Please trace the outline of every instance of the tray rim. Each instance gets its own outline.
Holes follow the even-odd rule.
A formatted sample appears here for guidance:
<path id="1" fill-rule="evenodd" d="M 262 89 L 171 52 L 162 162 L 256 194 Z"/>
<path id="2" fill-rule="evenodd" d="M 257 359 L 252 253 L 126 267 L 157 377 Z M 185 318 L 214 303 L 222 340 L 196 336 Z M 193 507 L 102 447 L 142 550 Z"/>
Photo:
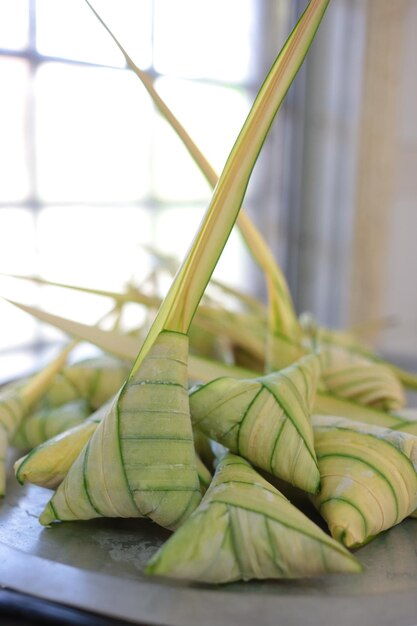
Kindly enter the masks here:
<path id="1" fill-rule="evenodd" d="M 415 590 L 398 591 L 381 594 L 357 595 L 302 595 L 245 594 L 218 588 L 193 588 L 162 579 L 137 580 L 88 571 L 29 554 L 0 542 L 0 586 L 60 604 L 114 618 L 152 626 L 214 626 L 241 626 L 256 623 L 266 626 L 292 626 L 296 624 L 307 624 L 317 626 L 336 623 L 340 626 L 350 626 L 355 623 L 371 626 L 417 626 L 417 594 Z"/>

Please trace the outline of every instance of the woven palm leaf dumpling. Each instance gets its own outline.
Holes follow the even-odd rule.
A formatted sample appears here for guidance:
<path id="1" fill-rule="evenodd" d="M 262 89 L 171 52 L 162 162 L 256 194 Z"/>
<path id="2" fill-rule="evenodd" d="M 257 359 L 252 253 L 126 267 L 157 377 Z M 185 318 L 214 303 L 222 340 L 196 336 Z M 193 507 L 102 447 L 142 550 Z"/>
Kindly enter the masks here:
<path id="1" fill-rule="evenodd" d="M 66 519 L 87 519 L 99 516 L 147 517 L 168 528 L 177 528 L 197 506 L 201 497 L 196 466 L 188 399 L 188 331 L 198 305 L 238 214 L 254 164 L 275 115 L 307 51 L 329 0 L 312 0 L 290 38 L 291 44 L 284 47 L 263 84 L 246 121 L 228 159 L 205 216 L 188 253 L 180 268 L 143 344 L 129 376 L 106 415 L 46 507 L 40 519 L 43 524 Z"/>
<path id="2" fill-rule="evenodd" d="M 146 568 L 146 574 L 165 576 L 210 583 L 224 583 L 242 579 L 291 578 L 319 575 L 330 573 L 356 573 L 361 571 L 361 566 L 354 556 L 330 537 L 290 503 L 281 493 L 265 480 L 242 458 L 229 453 L 219 463 L 213 480 L 200 505 L 189 518 L 159 550 L 151 559 Z"/>
<path id="3" fill-rule="evenodd" d="M 381 532 L 392 527 L 414 512 L 417 506 L 417 437 L 407 433 L 337 417 L 313 415 L 313 424 L 316 450 L 321 478 L 321 488 L 319 493 L 311 497 L 314 504 L 326 521 L 332 536 L 348 547 L 358 547 L 369 541 Z"/>
<path id="4" fill-rule="evenodd" d="M 310 355 L 284 370 L 249 380 L 226 378 L 219 378 L 205 385 L 198 386 L 190 391 L 190 407 L 193 424 L 209 437 L 263 469 L 313 494 L 318 491 L 320 478 L 314 446 L 310 415 L 313 408 L 319 375 L 319 358 L 315 355 Z"/>
<path id="5" fill-rule="evenodd" d="M 66 361 L 72 346 L 70 345 L 63 350 L 48 366 L 26 381 L 8 384 L 0 393 L 0 496 L 4 496 L 6 489 L 6 461 L 8 449 L 10 443 L 23 420 L 33 409 L 53 383 L 55 377 L 62 368 Z"/>

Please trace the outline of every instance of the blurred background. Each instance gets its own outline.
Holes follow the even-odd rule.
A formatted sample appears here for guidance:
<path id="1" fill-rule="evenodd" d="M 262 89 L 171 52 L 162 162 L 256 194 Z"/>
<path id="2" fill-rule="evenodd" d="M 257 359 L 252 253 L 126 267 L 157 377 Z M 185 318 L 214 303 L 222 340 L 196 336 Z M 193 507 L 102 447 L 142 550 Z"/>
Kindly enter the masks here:
<path id="1" fill-rule="evenodd" d="M 361 328 L 381 353 L 410 368 L 417 365 L 417 292 L 413 278 L 417 265 L 417 73 L 414 66 L 417 55 L 417 0 L 332 0 L 313 47 L 275 122 L 253 173 L 245 204 L 285 272 L 298 312 L 311 311 L 320 323 L 336 327 Z M 126 67 L 123 57 L 83 0 L 0 0 L 0 273 L 36 275 L 54 281 L 112 290 L 147 279 L 154 259 L 143 246 L 147 244 L 180 260 L 185 254 L 209 200 L 211 190 L 177 138 L 156 111 L 138 79 Z M 94 0 L 93 4 L 139 66 L 151 74 L 157 88 L 216 169 L 220 172 L 256 93 L 278 51 L 307 2 L 299 0 Z M 30 370 L 45 350 L 64 337 L 5 302 L 0 302 L 0 381 Z M 103 299 L 0 276 L 0 293 L 78 320 L 94 324 L 103 313 Z M 233 232 L 215 274 L 226 282 L 260 298 L 265 298 L 265 284 L 237 232 Z"/>

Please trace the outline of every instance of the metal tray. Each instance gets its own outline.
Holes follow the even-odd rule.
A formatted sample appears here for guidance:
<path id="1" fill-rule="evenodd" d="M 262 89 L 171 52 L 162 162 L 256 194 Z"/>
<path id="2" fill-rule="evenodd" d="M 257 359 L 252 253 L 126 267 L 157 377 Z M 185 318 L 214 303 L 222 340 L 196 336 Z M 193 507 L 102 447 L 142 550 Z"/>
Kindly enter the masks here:
<path id="1" fill-rule="evenodd" d="M 357 555 L 366 569 L 362 575 L 338 575 L 293 581 L 254 581 L 213 587 L 145 577 L 142 571 L 148 559 L 170 534 L 147 520 L 93 520 L 88 522 L 62 523 L 45 529 L 40 526 L 37 518 L 52 492 L 33 486 L 21 487 L 10 474 L 7 496 L 0 505 L 0 585 L 44 599 L 139 624 L 174 626 L 250 626 L 254 624 L 265 626 L 335 625 L 342 626 L 415 626 L 417 622 L 417 520 L 408 519 L 358 551 Z"/>

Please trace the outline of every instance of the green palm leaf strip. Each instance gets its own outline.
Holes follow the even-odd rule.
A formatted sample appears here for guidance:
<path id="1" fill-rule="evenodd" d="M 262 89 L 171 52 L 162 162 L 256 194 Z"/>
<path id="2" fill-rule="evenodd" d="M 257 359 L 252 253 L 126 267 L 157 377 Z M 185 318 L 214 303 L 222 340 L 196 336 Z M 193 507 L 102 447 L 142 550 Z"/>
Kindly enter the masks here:
<path id="1" fill-rule="evenodd" d="M 139 346 L 138 340 L 115 331 L 106 331 L 65 318 L 48 313 L 43 310 L 16 302 L 11 303 L 40 320 L 48 323 L 71 335 L 92 343 L 98 347 L 124 360 L 133 361 Z M 403 416 L 404 409 L 391 412 L 358 404 L 355 400 L 338 397 L 328 391 L 319 390 L 316 395 L 314 412 L 330 415 L 338 415 L 377 425 L 400 429 L 414 428 L 413 422 Z M 208 382 L 212 379 L 223 376 L 229 376 L 239 378 L 255 378 L 259 374 L 251 369 L 234 366 L 214 360 L 189 355 L 189 376 L 193 382 Z M 248 347 L 253 363 L 253 355 L 257 355 L 261 349 L 261 340 L 257 343 L 251 338 L 249 342 L 245 342 L 246 332 L 242 333 L 237 324 L 229 325 L 234 328 L 233 335 L 242 339 L 242 345 Z M 74 397 L 74 390 L 69 397 L 58 391 L 58 398 L 70 400 Z M 45 397 L 50 397 L 55 386 L 55 382 Z M 79 379 L 83 381 L 83 376 L 80 371 Z M 75 398 L 79 392 L 75 391 Z"/>
<path id="2" fill-rule="evenodd" d="M 208 306 L 206 297 L 206 305 L 199 307 L 189 332 L 190 348 L 193 352 L 205 356 L 215 356 L 225 350 L 224 345 L 225 341 L 229 344 L 229 339 L 215 337 L 211 330 L 206 328 L 211 316 L 217 320 L 223 316 L 231 317 L 232 313 L 222 309 L 220 304 L 211 297 L 211 306 Z M 130 286 L 126 292 L 118 292 L 88 288 L 66 283 L 57 282 L 34 276 L 10 275 L 6 276 L 18 279 L 22 279 L 44 285 L 53 286 L 108 298 L 115 300 L 116 307 L 120 307 L 127 303 L 143 304 L 150 313 L 161 305 L 161 299 L 157 296 L 141 292 L 136 288 Z M 261 317 L 260 322 L 264 323 L 265 312 L 262 304 L 255 299 L 212 279 L 211 282 L 227 294 L 233 296 L 248 309 L 249 313 L 241 313 L 239 323 L 252 324 L 252 320 Z M 219 322 L 214 324 L 216 334 Z M 140 328 L 136 330 L 138 334 L 144 333 Z M 225 334 L 229 328 L 224 328 Z M 234 321 L 230 319 L 231 326 Z"/>
<path id="3" fill-rule="evenodd" d="M 339 572 L 361 572 L 361 565 L 350 553 L 320 529 L 297 509 L 276 489 L 265 480 L 243 459 L 229 453 L 219 464 L 212 482 L 200 505 L 180 529 L 176 531 L 151 559 L 145 570 L 146 574 L 210 583 L 224 583 L 240 580 L 275 578 L 293 578 Z"/>
<path id="4" fill-rule="evenodd" d="M 356 421 L 362 422 L 373 425 L 380 426 L 392 429 L 401 429 L 410 422 L 406 418 L 402 416 L 402 411 L 391 412 L 368 406 L 359 404 L 356 402 L 348 399 L 335 396 L 327 392 L 318 390 L 314 406 L 314 413 L 344 417 Z"/>
<path id="5" fill-rule="evenodd" d="M 303 354 L 303 349 L 299 344 L 302 337 L 302 330 L 296 316 L 290 293 L 284 276 L 281 270 L 263 237 L 242 209 L 238 217 L 237 223 L 250 251 L 265 274 L 268 289 L 270 328 L 267 346 L 267 362 L 269 369 L 279 368 L 287 365 Z M 152 78 L 135 64 L 121 44 L 89 2 L 85 1 L 110 35 L 124 56 L 128 66 L 140 79 L 161 113 L 176 132 L 210 184 L 215 187 L 217 180 L 217 174 L 184 128 L 154 88 Z M 373 360 L 378 361 L 387 366 L 402 384 L 411 389 L 417 389 L 417 375 L 406 371 L 382 359 L 355 341 L 355 351 Z M 338 344 L 340 339 L 346 340 L 346 334 L 322 328 L 322 332 L 329 335 Z M 276 334 L 285 336 L 292 341 L 284 350 L 280 338 L 276 341 Z"/>
<path id="6" fill-rule="evenodd" d="M 119 306 L 126 302 L 132 302 L 154 308 L 159 307 L 161 301 L 158 297 L 145 294 L 129 285 L 125 292 L 120 292 L 94 288 L 54 281 L 39 276 L 31 275 L 24 275 L 0 273 L 0 275 L 19 280 L 23 280 L 33 282 L 40 285 L 56 287 L 64 289 L 76 291 L 81 293 L 109 298 L 115 301 Z"/>
<path id="7" fill-rule="evenodd" d="M 313 0 L 293 31 L 264 82 L 226 163 L 203 221 L 139 352 L 127 381 L 120 391 L 109 412 L 94 433 L 41 516 L 40 521 L 45 524 L 61 519 L 86 519 L 99 516 L 147 516 L 166 528 L 174 528 L 181 524 L 198 504 L 200 497 L 188 403 L 188 331 L 198 305 L 238 214 L 254 164 L 276 113 L 307 52 L 328 2 L 323 0 Z"/>
<path id="8" fill-rule="evenodd" d="M 417 508 L 417 437 L 405 433 L 331 416 L 313 416 L 315 447 L 321 475 L 321 491 L 311 499 L 326 521 L 332 536 L 348 547 L 357 547 L 369 541 L 381 532 L 399 523 Z"/>
<path id="9" fill-rule="evenodd" d="M 296 315 L 286 280 L 281 270 L 262 235 L 251 221 L 246 213 L 242 210 L 238 216 L 237 223 L 250 251 L 265 274 L 268 290 L 269 312 L 269 332 L 267 336 L 267 349 L 266 362 L 269 370 L 283 367 L 291 363 L 305 352 L 300 344 L 302 337 L 302 331 Z M 216 173 L 182 125 L 154 88 L 152 78 L 135 64 L 121 44 L 88 1 L 85 0 L 123 54 L 128 66 L 140 79 L 161 113 L 170 124 L 180 138 L 210 184 L 214 187 L 217 182 L 218 178 Z M 384 378 L 389 378 L 389 385 L 398 387 L 398 379 L 410 388 L 417 388 L 417 377 L 388 363 L 384 363 L 391 369 L 391 377 L 386 370 L 378 370 L 382 377 L 381 388 L 385 383 Z M 283 346 L 282 336 L 287 337 L 290 341 Z M 404 405 L 395 401 L 393 408 Z M 370 358 L 375 361 L 378 357 L 374 356 Z"/>
<path id="10" fill-rule="evenodd" d="M 38 319 L 55 327 L 70 335 L 91 343 L 112 355 L 126 361 L 133 362 L 140 346 L 140 340 L 117 331 L 105 330 L 50 313 L 38 308 L 14 301 L 5 300 Z M 216 377 L 231 374 L 238 377 L 256 376 L 256 372 L 250 370 L 195 355 L 189 355 L 189 376 L 192 381 L 206 381 Z M 74 397 L 74 393 L 79 395 L 79 388 L 63 390 L 66 383 L 62 382 L 62 390 L 57 390 L 56 394 L 60 399 L 60 403 L 68 401 Z M 78 382 L 83 386 L 85 373 L 80 372 L 75 375 Z M 47 395 L 48 403 L 51 403 L 50 399 L 53 389 Z"/>
<path id="11" fill-rule="evenodd" d="M 219 378 L 190 392 L 190 407 L 193 424 L 212 439 L 245 458 L 257 466 L 313 494 L 318 490 L 320 478 L 314 446 L 310 415 L 313 407 L 319 372 L 319 361 L 317 356 L 309 355 L 288 368 L 262 377 L 247 379 Z"/>
<path id="12" fill-rule="evenodd" d="M 264 270 L 267 281 L 272 328 L 281 328 L 283 333 L 295 339 L 301 339 L 301 330 L 297 319 L 289 290 L 286 281 L 267 244 L 261 234 L 242 209 L 238 217 L 237 223 L 242 235 L 259 266 Z M 128 66 L 140 79 L 159 110 L 175 131 L 199 167 L 209 183 L 213 188 L 217 184 L 218 176 L 212 167 L 179 121 L 160 96 L 154 87 L 152 79 L 147 73 L 138 68 L 121 44 L 92 6 L 88 0 L 86 2 L 112 38 L 124 56 Z M 313 0 L 308 6 L 303 16 L 284 47 L 283 53 L 298 45 L 296 39 L 304 35 L 299 27 L 302 19 L 309 30 L 314 21 L 313 27 L 310 32 L 315 33 L 329 1 Z M 292 71 L 292 67 L 284 61 L 280 68 L 283 77 L 282 90 L 284 95 L 287 90 L 285 74 Z M 299 54 L 304 56 L 310 43 L 307 37 L 304 45 L 299 47 Z M 282 364 L 287 364 L 292 361 L 283 358 Z M 298 357 L 303 353 L 299 350 Z"/>
<path id="13" fill-rule="evenodd" d="M 210 284 L 226 294 L 231 296 L 245 306 L 250 311 L 260 316 L 264 317 L 265 313 L 265 309 L 264 305 L 261 301 L 247 293 L 245 293 L 238 289 L 212 276 L 210 280 Z M 174 275 L 179 265 L 179 263 L 175 257 L 163 253 L 151 245 L 145 243 L 142 247 Z M 238 218 L 239 221 L 242 210 L 242 208 Z"/>

